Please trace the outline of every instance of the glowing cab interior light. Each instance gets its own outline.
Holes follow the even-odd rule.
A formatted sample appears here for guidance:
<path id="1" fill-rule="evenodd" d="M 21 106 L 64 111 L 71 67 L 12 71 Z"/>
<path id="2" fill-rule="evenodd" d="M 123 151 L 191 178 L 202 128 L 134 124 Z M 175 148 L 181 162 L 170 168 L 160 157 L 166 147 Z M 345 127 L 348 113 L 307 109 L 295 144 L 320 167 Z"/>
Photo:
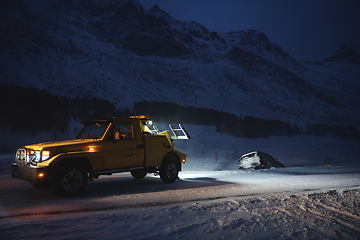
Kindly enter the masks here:
<path id="1" fill-rule="evenodd" d="M 39 173 L 38 176 L 40 178 L 44 177 L 44 174 L 43 173 Z"/>

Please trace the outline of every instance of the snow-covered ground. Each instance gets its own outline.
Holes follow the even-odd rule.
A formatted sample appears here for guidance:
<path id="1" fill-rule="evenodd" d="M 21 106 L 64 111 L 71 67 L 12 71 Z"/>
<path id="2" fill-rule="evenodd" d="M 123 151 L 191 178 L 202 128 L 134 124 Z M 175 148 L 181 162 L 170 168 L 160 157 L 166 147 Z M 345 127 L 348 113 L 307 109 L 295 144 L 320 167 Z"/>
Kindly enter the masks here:
<path id="1" fill-rule="evenodd" d="M 360 191 L 356 189 L 342 189 L 305 192 L 293 194 L 282 194 L 237 198 L 230 198 L 208 201 L 190 202 L 159 206 L 152 206 L 93 212 L 77 212 L 61 214 L 23 216 L 0 219 L 0 227 L 1 239 L 54 239 L 359 239 L 360 229 L 359 203 Z"/>
<path id="2" fill-rule="evenodd" d="M 156 177 L 150 175 L 142 180 L 135 180 L 127 172 L 99 178 L 89 184 L 85 192 L 77 198 L 61 199 L 50 190 L 32 188 L 28 183 L 10 178 L 10 168 L 5 167 L 12 162 L 13 154 L 0 154 L 0 239 L 87 239 L 255 239 L 360 239 L 360 219 L 359 208 L 360 186 L 360 143 L 330 138 L 304 136 L 290 137 L 273 137 L 266 139 L 243 139 L 217 133 L 212 126 L 185 126 L 191 136 L 191 140 L 176 140 L 177 149 L 188 154 L 188 162 L 184 164 L 179 180 L 172 184 L 164 184 Z M 237 171 L 237 161 L 240 155 L 255 150 L 264 151 L 278 158 L 287 168 L 250 171 Z M 29 141 L 28 137 L 22 136 L 23 141 Z M 166 126 L 157 125 L 161 130 Z"/>

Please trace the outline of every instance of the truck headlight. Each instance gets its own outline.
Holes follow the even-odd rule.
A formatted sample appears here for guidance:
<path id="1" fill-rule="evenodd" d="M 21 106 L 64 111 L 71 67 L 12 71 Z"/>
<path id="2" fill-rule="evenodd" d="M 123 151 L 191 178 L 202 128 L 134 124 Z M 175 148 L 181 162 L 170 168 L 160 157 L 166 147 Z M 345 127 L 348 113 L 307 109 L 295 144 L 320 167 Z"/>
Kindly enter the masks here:
<path id="1" fill-rule="evenodd" d="M 33 163 L 37 163 L 45 161 L 49 159 L 50 157 L 50 151 L 44 150 L 43 151 L 37 150 L 28 149 L 27 153 L 27 157 L 26 159 L 29 164 Z"/>
<path id="2" fill-rule="evenodd" d="M 41 160 L 44 161 L 48 160 L 50 157 L 50 151 L 43 150 L 42 152 L 41 150 Z"/>
<path id="3" fill-rule="evenodd" d="M 28 149 L 27 154 L 27 155 L 26 159 L 28 164 L 29 164 L 33 162 L 39 162 L 40 158 L 40 151 L 32 150 L 33 149 Z"/>

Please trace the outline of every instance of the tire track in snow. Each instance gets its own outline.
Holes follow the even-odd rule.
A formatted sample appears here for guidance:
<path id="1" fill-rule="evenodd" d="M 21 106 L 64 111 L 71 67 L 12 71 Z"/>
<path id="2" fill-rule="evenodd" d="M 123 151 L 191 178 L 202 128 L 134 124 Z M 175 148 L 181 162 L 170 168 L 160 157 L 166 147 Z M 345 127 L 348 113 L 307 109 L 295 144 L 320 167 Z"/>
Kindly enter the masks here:
<path id="1" fill-rule="evenodd" d="M 336 222 L 344 227 L 348 228 L 360 234 L 360 228 L 355 226 L 360 226 L 360 217 L 352 214 L 348 212 L 342 211 L 338 209 L 324 204 L 317 201 L 315 203 L 310 197 L 309 199 L 313 202 L 310 202 L 308 206 L 304 205 L 299 205 L 298 208 L 299 209 L 307 213 L 311 214 L 316 218 L 323 221 L 327 222 L 331 222 L 332 221 Z M 283 212 L 288 212 L 284 209 L 282 209 Z"/>
<path id="2" fill-rule="evenodd" d="M 354 231 L 358 232 L 360 235 L 360 228 L 355 226 L 360 226 L 360 217 L 344 211 L 334 208 L 330 206 L 325 205 L 321 203 L 317 203 L 318 207 L 320 207 L 334 213 L 338 217 L 332 216 L 333 220 L 337 221 L 340 224 L 353 230 Z M 353 223 L 354 224 L 349 224 L 349 222 Z M 344 221 L 340 219 L 345 219 L 345 221 Z"/>

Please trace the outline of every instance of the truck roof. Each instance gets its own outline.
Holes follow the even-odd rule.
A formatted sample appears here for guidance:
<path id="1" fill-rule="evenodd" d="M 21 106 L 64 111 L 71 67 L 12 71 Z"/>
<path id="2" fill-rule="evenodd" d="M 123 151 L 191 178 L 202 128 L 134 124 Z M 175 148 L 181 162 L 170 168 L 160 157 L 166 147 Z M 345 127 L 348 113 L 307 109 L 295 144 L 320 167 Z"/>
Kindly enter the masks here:
<path id="1" fill-rule="evenodd" d="M 103 120 L 94 120 L 83 122 L 83 124 L 89 123 L 100 122 L 108 122 L 121 121 L 121 120 L 125 121 L 131 119 L 146 120 L 150 120 L 149 116 L 147 115 L 134 115 L 136 116 L 122 117 L 112 117 L 106 120 L 102 119 Z"/>

